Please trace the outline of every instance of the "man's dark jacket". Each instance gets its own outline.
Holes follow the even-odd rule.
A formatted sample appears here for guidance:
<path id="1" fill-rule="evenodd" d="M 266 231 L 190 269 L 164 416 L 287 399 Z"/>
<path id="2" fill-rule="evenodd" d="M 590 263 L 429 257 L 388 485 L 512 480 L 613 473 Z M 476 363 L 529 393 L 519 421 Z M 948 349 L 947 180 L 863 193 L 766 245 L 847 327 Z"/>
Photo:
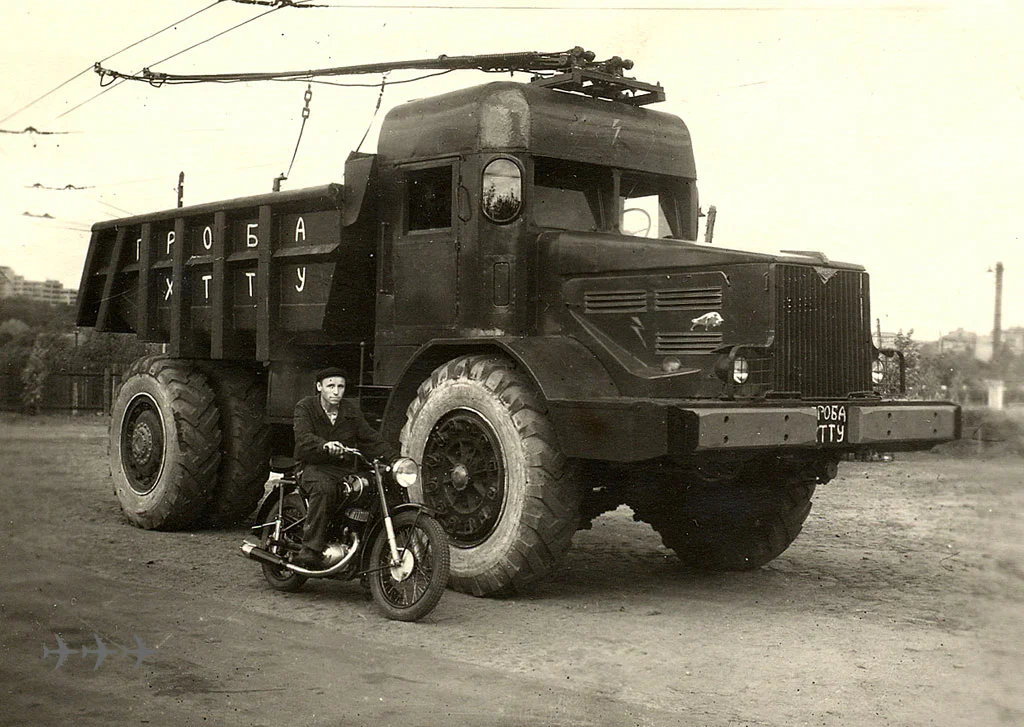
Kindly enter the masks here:
<path id="1" fill-rule="evenodd" d="M 319 395 L 305 397 L 297 403 L 294 410 L 294 432 L 295 442 L 294 457 L 306 464 L 341 466 L 346 471 L 351 472 L 354 464 L 350 456 L 343 460 L 324 451 L 323 446 L 327 441 L 337 441 L 347 446 L 358 448 L 370 460 L 383 455 L 394 456 L 393 450 L 365 419 L 354 400 L 343 399 L 340 403 L 338 415 L 333 425 L 320 404 Z"/>

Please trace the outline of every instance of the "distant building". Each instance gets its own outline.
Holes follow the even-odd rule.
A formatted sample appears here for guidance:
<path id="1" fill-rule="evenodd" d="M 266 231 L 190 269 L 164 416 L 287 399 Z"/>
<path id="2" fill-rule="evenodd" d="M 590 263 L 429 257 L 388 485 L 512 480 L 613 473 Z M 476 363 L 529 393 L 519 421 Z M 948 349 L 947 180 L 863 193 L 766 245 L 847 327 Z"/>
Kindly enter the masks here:
<path id="1" fill-rule="evenodd" d="M 10 267 L 0 265 L 0 299 L 19 297 L 44 302 L 52 305 L 63 304 L 73 304 L 76 300 L 78 291 L 74 289 L 66 289 L 58 280 L 35 281 L 27 280 L 22 276 L 15 273 Z"/>
<path id="2" fill-rule="evenodd" d="M 941 337 L 939 341 L 939 348 L 940 352 L 951 353 L 958 353 L 960 352 L 973 354 L 976 351 L 978 343 L 978 337 L 976 333 L 964 331 L 964 329 L 960 328 Z"/>
<path id="3" fill-rule="evenodd" d="M 1001 331 L 1002 350 L 1018 356 L 1024 354 L 1024 327 L 1014 327 Z M 993 349 L 992 334 L 985 334 L 978 337 L 975 355 L 979 360 L 988 361 L 992 360 Z"/>

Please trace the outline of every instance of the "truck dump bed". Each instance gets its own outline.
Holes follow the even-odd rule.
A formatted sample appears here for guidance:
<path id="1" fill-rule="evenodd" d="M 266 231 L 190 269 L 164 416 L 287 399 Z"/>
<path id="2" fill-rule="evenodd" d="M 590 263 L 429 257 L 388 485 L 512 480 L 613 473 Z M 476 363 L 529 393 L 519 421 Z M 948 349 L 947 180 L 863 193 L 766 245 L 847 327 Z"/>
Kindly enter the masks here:
<path id="1" fill-rule="evenodd" d="M 295 358 L 295 344 L 327 344 L 373 340 L 374 272 L 372 223 L 356 224 L 366 184 L 356 185 L 361 197 L 350 201 L 348 216 L 345 210 L 345 186 L 330 185 L 235 199 L 102 222 L 94 225 L 79 292 L 77 324 L 103 331 L 136 333 L 142 341 L 168 343 L 170 356 L 188 358 L 267 360 Z"/>

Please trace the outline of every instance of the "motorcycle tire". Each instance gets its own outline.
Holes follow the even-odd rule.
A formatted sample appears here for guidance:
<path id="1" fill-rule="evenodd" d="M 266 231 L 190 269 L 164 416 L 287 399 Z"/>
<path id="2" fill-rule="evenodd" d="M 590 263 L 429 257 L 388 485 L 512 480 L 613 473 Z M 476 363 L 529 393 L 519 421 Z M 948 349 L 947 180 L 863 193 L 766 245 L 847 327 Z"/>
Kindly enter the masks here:
<path id="1" fill-rule="evenodd" d="M 305 518 L 305 504 L 300 496 L 294 493 L 285 497 L 282 510 L 283 521 L 282 526 L 283 539 L 293 546 L 296 552 L 301 548 L 302 530 L 300 523 Z M 307 580 L 306 576 L 291 571 L 268 563 L 261 564 L 264 577 L 268 584 L 276 590 L 286 592 L 295 592 L 301 589 Z M 278 545 L 272 545 L 270 541 L 273 536 L 274 528 L 272 522 L 261 529 L 261 548 L 282 557 L 286 556 L 290 549 L 285 549 Z"/>
<path id="2" fill-rule="evenodd" d="M 448 539 L 441 525 L 430 516 L 419 512 L 401 512 L 393 518 L 393 527 L 402 565 L 392 567 L 390 548 L 386 530 L 382 528 L 374 539 L 371 551 L 369 581 L 371 595 L 377 606 L 388 619 L 403 621 L 416 621 L 428 614 L 438 603 L 446 587 L 450 568 L 450 559 Z"/>

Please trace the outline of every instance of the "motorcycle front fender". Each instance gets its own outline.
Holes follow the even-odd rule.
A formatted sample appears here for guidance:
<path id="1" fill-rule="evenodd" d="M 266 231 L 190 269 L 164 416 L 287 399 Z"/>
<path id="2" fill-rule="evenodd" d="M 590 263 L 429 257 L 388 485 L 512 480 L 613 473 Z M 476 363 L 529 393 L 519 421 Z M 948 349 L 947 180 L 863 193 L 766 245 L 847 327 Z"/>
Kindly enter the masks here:
<path id="1" fill-rule="evenodd" d="M 361 559 L 360 557 L 361 570 L 367 570 L 370 566 L 369 559 L 373 544 L 378 534 L 384 527 L 384 521 L 382 517 L 371 524 L 367 530 L 363 541 Z M 389 509 L 392 518 L 399 513 L 407 511 L 417 511 L 436 520 L 436 512 L 425 504 L 416 502 L 409 502 L 400 504 Z"/>

